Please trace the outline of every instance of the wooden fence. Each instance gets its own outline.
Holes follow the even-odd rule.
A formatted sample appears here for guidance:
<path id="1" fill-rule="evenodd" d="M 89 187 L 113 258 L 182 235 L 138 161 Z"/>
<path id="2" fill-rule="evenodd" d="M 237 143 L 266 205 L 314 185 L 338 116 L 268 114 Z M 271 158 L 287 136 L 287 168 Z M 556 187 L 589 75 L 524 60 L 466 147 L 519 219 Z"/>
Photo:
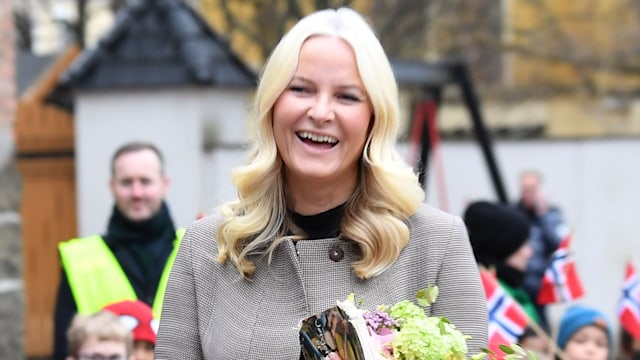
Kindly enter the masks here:
<path id="1" fill-rule="evenodd" d="M 22 199 L 21 208 L 25 298 L 25 335 L 24 339 L 25 353 L 26 357 L 46 357 L 51 355 L 53 343 L 53 314 L 60 271 L 57 247 L 58 242 L 77 236 L 76 203 L 76 189 L 74 155 L 74 131 L 72 113 L 46 103 L 45 99 L 54 87 L 59 76 L 70 64 L 80 51 L 73 46 L 57 60 L 24 95 L 18 102 L 15 125 L 17 164 L 22 177 Z"/>

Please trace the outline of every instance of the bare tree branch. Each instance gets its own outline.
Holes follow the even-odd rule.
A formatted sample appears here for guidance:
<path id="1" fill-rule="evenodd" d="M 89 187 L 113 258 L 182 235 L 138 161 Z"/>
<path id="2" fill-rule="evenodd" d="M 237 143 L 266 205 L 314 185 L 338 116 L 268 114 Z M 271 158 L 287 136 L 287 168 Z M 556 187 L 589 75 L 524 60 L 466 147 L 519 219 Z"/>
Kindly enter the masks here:
<path id="1" fill-rule="evenodd" d="M 564 6 L 568 14 L 558 13 L 555 4 L 545 0 L 521 0 L 517 5 L 531 7 L 531 13 L 537 23 L 534 27 L 509 29 L 514 35 L 514 41 L 504 39 L 504 15 L 500 3 L 494 0 L 371 0 L 369 17 L 388 55 L 393 58 L 418 59 L 451 58 L 464 59 L 471 65 L 472 75 L 483 85 L 499 86 L 501 82 L 503 54 L 515 54 L 530 60 L 551 64 L 563 64 L 574 70 L 581 88 L 592 93 L 598 92 L 599 76 L 603 71 L 609 74 L 636 74 L 640 68 L 640 0 L 620 0 L 607 9 L 606 18 L 602 18 L 602 10 L 583 6 L 577 3 L 575 8 Z M 261 0 L 244 0 L 243 4 L 255 4 L 255 15 L 249 20 L 245 14 L 233 13 L 232 3 L 237 5 L 239 0 L 220 0 L 223 13 L 229 25 L 229 30 L 242 33 L 260 48 L 263 54 L 267 54 L 292 23 L 314 8 L 349 6 L 354 4 L 354 0 L 281 0 L 277 7 L 273 1 Z M 587 32 L 581 32 L 579 27 L 608 20 L 606 33 L 591 26 L 593 32 L 599 34 L 598 42 L 593 40 Z M 605 53 L 599 46 L 600 42 L 605 42 L 609 48 Z M 541 82 L 525 86 L 550 86 Z M 620 26 L 621 19 L 626 19 L 625 26 Z"/>

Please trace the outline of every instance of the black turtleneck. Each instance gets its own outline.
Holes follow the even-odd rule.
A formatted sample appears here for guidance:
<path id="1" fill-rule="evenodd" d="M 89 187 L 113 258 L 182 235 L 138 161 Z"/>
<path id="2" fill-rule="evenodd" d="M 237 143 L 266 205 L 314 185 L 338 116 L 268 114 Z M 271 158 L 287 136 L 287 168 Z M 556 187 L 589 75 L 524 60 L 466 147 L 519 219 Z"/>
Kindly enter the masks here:
<path id="1" fill-rule="evenodd" d="M 103 237 L 106 243 L 112 251 L 129 279 L 136 294 L 140 300 L 152 306 L 154 298 L 164 266 L 172 250 L 176 232 L 167 205 L 163 203 L 158 213 L 148 220 L 137 222 L 128 221 L 115 206 L 108 224 L 107 232 Z M 54 360 L 64 360 L 67 355 L 67 349 L 66 332 L 74 315 L 78 310 L 70 288 L 66 274 L 63 269 L 58 290 L 56 306 L 54 317 Z"/>
<path id="2" fill-rule="evenodd" d="M 301 215 L 289 209 L 289 215 L 294 224 L 307 234 L 309 239 L 318 239 L 334 237 L 339 235 L 345 208 L 345 203 L 321 213 L 312 215 Z"/>

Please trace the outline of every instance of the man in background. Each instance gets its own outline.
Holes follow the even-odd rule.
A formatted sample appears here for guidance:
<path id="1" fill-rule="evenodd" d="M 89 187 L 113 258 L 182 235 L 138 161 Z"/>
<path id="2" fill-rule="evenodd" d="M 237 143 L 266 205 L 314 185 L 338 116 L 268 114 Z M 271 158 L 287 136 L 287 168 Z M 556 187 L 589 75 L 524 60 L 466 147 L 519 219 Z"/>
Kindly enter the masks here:
<path id="1" fill-rule="evenodd" d="M 132 142 L 123 145 L 112 155 L 110 188 L 115 202 L 105 234 L 73 239 L 60 243 L 58 247 L 63 271 L 60 280 L 54 317 L 54 360 L 64 360 L 67 352 L 65 334 L 74 315 L 95 313 L 109 304 L 124 300 L 140 300 L 152 307 L 155 318 L 159 317 L 169 272 L 183 231 L 176 231 L 165 200 L 170 182 L 165 174 L 163 156 L 157 147 L 150 143 Z"/>
<path id="2" fill-rule="evenodd" d="M 515 206 L 529 218 L 531 224 L 529 240 L 533 253 L 528 262 L 523 288 L 535 302 L 537 298 L 542 278 L 549 263 L 550 257 L 558 247 L 564 236 L 568 233 L 568 229 L 558 208 L 551 205 L 541 189 L 542 177 L 536 170 L 525 170 L 520 177 L 520 197 Z M 549 330 L 545 306 L 537 304 L 536 306 L 542 327 Z"/>

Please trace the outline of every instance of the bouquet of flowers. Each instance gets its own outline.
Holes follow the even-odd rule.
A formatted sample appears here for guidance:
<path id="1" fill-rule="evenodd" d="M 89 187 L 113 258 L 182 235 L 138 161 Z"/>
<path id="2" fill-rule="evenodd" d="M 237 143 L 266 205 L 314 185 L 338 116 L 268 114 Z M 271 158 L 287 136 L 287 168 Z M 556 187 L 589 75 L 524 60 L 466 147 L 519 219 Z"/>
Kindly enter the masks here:
<path id="1" fill-rule="evenodd" d="M 417 304 L 407 300 L 391 305 L 379 305 L 375 311 L 360 310 L 356 305 L 355 295 L 351 294 L 345 301 L 338 301 L 336 306 L 317 315 L 304 319 L 301 324 L 300 337 L 302 348 L 302 357 L 306 360 L 322 360 L 332 352 L 338 353 L 343 360 L 465 360 L 468 349 L 466 343 L 469 338 L 460 331 L 446 317 L 428 316 L 420 306 L 428 306 L 436 300 L 438 293 L 438 287 L 430 287 L 419 291 L 416 295 Z M 504 359 L 522 359 L 532 355 L 516 345 L 506 345 L 500 348 L 507 354 Z M 494 354 L 487 350 L 473 355 L 469 359 L 478 360 Z"/>

